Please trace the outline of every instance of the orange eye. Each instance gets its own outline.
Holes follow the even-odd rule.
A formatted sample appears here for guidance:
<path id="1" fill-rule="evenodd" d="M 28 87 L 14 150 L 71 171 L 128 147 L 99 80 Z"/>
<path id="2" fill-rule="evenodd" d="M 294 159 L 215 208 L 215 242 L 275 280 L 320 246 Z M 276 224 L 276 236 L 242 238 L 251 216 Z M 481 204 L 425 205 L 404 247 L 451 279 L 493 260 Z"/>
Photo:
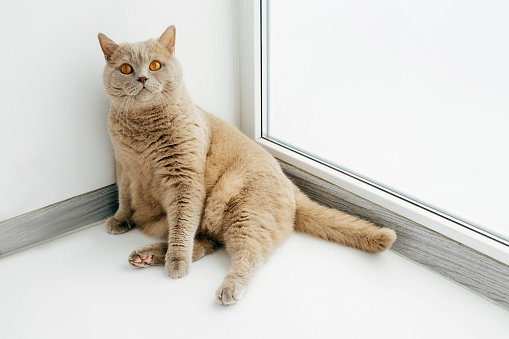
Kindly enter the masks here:
<path id="1" fill-rule="evenodd" d="M 128 74 L 132 73 L 132 67 L 128 64 L 123 64 L 120 69 L 120 71 L 124 74 Z"/>
<path id="2" fill-rule="evenodd" d="M 157 61 L 152 61 L 149 66 L 150 70 L 155 71 L 159 70 L 161 68 L 161 64 Z"/>

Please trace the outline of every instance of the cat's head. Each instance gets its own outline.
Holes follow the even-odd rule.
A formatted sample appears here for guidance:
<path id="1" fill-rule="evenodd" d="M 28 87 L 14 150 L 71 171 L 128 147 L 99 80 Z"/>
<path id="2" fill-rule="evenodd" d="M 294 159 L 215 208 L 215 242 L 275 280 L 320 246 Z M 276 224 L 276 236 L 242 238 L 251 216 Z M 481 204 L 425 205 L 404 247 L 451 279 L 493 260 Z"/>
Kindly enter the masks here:
<path id="1" fill-rule="evenodd" d="M 163 103 L 167 100 L 168 94 L 181 86 L 182 80 L 182 69 L 174 55 L 175 49 L 175 27 L 170 25 L 157 41 L 151 40 L 142 42 L 117 44 L 102 33 L 98 35 L 99 41 L 107 63 L 104 70 L 103 80 L 106 91 L 112 102 L 120 107 Z"/>

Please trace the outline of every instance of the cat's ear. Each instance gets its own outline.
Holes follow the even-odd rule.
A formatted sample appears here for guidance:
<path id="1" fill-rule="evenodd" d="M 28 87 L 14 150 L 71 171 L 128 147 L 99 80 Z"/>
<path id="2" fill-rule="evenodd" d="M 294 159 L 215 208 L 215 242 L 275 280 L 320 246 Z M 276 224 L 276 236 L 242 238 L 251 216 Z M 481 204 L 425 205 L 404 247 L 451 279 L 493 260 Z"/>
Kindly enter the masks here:
<path id="1" fill-rule="evenodd" d="M 170 28 L 169 26 L 161 36 L 158 41 L 162 46 L 166 48 L 169 52 L 173 54 L 175 51 L 175 39 L 176 29 L 174 25 L 170 26 Z"/>
<path id="2" fill-rule="evenodd" d="M 99 41 L 106 60 L 108 62 L 115 51 L 118 47 L 118 46 L 115 42 L 110 39 L 105 35 L 99 32 L 98 37 Z"/>

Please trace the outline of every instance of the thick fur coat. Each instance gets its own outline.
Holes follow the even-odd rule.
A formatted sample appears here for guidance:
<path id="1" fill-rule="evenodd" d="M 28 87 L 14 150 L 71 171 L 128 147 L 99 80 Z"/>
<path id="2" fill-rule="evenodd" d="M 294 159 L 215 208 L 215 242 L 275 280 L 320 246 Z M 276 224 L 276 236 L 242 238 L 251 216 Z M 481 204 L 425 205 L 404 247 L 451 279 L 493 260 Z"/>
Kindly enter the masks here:
<path id="1" fill-rule="evenodd" d="M 369 252 L 379 252 L 389 248 L 396 238 L 395 232 L 342 212 L 324 207 L 310 200 L 284 175 L 276 160 L 267 152 L 232 126 L 222 121 L 193 104 L 182 81 L 182 69 L 175 56 L 175 27 L 171 26 L 156 40 L 118 45 L 103 34 L 99 34 L 99 39 L 106 61 L 104 73 L 104 85 L 111 102 L 109 117 L 109 130 L 115 151 L 117 184 L 119 189 L 119 209 L 107 223 L 108 232 L 116 234 L 125 232 L 136 226 L 144 233 L 164 240 L 133 251 L 128 260 L 135 266 L 164 265 L 167 272 L 172 278 L 180 278 L 189 273 L 191 262 L 200 258 L 224 245 L 231 257 L 231 268 L 216 294 L 218 301 L 226 305 L 235 304 L 247 289 L 255 274 L 277 246 L 294 230 Z"/>

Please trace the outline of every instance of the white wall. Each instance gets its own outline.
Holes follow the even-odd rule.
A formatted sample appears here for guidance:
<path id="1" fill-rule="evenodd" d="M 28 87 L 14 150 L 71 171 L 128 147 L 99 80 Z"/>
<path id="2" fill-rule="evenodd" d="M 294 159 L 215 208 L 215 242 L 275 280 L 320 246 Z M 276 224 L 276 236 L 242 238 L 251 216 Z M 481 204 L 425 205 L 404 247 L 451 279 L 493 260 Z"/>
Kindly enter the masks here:
<path id="1" fill-rule="evenodd" d="M 156 1 L 107 1 L 93 0 L 76 2 L 63 0 L 33 1 L 1 2 L 0 7 L 2 18 L 0 25 L 0 66 L 2 77 L 0 87 L 0 221 L 28 212 L 113 183 L 113 156 L 106 125 L 109 104 L 102 85 L 103 56 L 97 40 L 97 33 L 102 32 L 117 42 L 145 40 L 158 37 L 170 23 L 177 26 L 176 53 L 184 68 L 187 87 L 196 103 L 226 121 L 235 122 L 232 0 Z"/>

